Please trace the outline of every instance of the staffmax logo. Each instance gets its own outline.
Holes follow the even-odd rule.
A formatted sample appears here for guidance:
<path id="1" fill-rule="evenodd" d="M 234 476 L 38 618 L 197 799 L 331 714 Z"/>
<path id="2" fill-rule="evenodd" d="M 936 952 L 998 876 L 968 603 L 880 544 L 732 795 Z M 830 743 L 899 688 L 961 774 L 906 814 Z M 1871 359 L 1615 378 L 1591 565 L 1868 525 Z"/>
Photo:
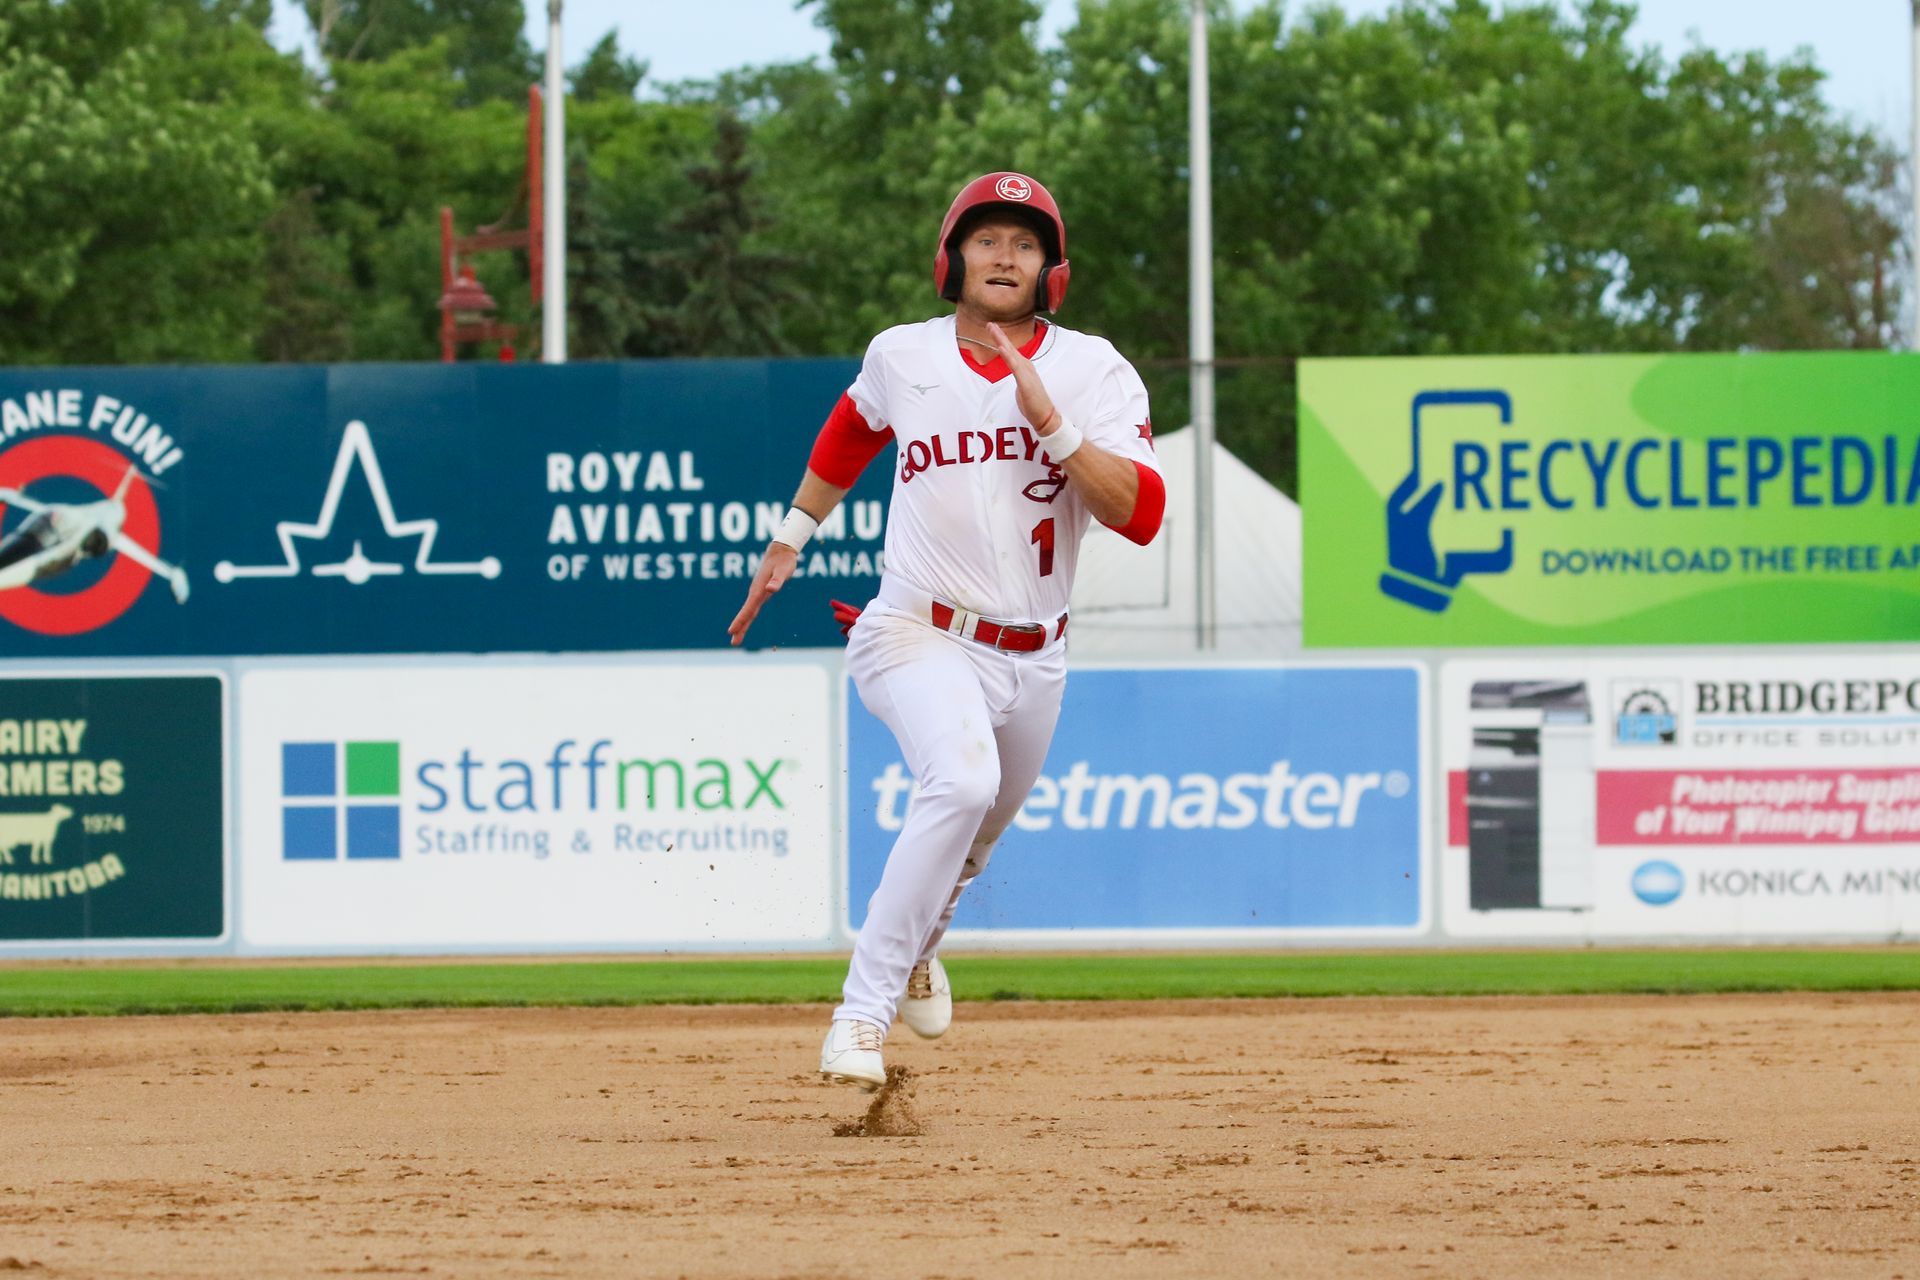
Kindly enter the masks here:
<path id="1" fill-rule="evenodd" d="M 347 859 L 397 859 L 400 855 L 400 744 L 392 741 L 308 742 L 285 742 L 282 747 L 282 858 L 293 862 Z"/>
<path id="2" fill-rule="evenodd" d="M 612 740 L 598 739 L 582 752 L 576 739 L 564 739 L 540 757 L 492 757 L 465 746 L 452 756 L 415 754 L 410 760 L 414 812 L 421 815 L 558 812 L 573 809 L 712 811 L 785 810 L 778 777 L 789 761 L 616 757 Z M 398 741 L 286 742 L 282 748 L 283 858 L 290 860 L 399 858 L 403 747 Z"/>
<path id="3" fill-rule="evenodd" d="M 1095 774 L 1086 761 L 1075 762 L 1062 776 L 1040 776 L 1014 822 L 1021 829 L 1040 832 L 1058 824 L 1069 830 L 1153 828 L 1241 830 L 1260 822 L 1269 828 L 1342 829 L 1354 827 L 1369 794 L 1398 800 L 1411 794 L 1411 779 L 1401 771 L 1336 774 L 1318 771 L 1296 776 L 1289 761 L 1276 761 L 1265 773 L 1235 773 L 1221 777 L 1206 773 L 1186 773 L 1175 778 L 1162 774 Z M 901 829 L 915 784 L 899 762 L 892 762 L 873 782 L 876 825 L 891 832 Z"/>

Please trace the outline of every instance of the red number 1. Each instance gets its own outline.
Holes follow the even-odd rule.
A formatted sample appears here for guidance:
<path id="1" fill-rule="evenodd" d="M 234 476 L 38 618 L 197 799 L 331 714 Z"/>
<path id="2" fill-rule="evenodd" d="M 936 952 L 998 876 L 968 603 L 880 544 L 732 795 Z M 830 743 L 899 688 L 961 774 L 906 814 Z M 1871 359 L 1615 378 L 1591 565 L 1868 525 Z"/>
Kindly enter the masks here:
<path id="1" fill-rule="evenodd" d="M 1054 560 L 1054 518 L 1046 518 L 1039 522 L 1033 530 L 1030 540 L 1039 546 L 1039 574 L 1043 577 L 1052 575 Z"/>

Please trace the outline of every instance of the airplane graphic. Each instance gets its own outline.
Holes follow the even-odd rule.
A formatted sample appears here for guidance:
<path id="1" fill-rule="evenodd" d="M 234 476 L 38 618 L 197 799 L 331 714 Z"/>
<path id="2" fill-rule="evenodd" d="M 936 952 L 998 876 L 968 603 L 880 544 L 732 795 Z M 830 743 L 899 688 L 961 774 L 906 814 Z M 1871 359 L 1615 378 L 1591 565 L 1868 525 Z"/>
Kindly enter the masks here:
<path id="1" fill-rule="evenodd" d="M 287 578 L 299 576 L 303 568 L 294 539 L 320 540 L 330 536 L 347 480 L 356 461 L 364 472 L 386 534 L 391 538 L 418 537 L 418 550 L 411 568 L 420 574 L 476 574 L 492 580 L 502 572 L 499 559 L 490 556 L 473 563 L 434 562 L 430 555 L 440 527 L 436 519 L 399 520 L 396 513 L 365 423 L 355 420 L 346 426 L 318 516 L 311 525 L 289 520 L 275 523 L 285 563 L 245 566 L 222 560 L 214 568 L 215 579 L 224 584 L 243 578 Z M 338 576 L 352 585 L 363 585 L 376 576 L 403 574 L 405 566 L 369 561 L 356 541 L 352 555 L 338 563 L 312 566 L 308 571 L 317 576 Z"/>
<path id="2" fill-rule="evenodd" d="M 111 497 L 91 503 L 43 503 L 10 488 L 0 488 L 0 503 L 21 508 L 30 515 L 0 542 L 0 590 L 14 589 L 64 573 L 79 562 L 116 553 L 123 554 L 169 582 L 176 601 L 184 603 L 189 595 L 188 581 L 184 570 L 164 562 L 123 532 L 126 516 L 125 495 L 138 469 L 130 467 Z"/>
<path id="3" fill-rule="evenodd" d="M 373 562 L 364 555 L 361 542 L 356 540 L 353 545 L 353 553 L 345 560 L 337 563 L 313 566 L 312 573 L 316 576 L 341 576 L 354 585 L 362 585 L 376 575 L 397 575 L 404 572 L 404 566 L 393 563 Z"/>

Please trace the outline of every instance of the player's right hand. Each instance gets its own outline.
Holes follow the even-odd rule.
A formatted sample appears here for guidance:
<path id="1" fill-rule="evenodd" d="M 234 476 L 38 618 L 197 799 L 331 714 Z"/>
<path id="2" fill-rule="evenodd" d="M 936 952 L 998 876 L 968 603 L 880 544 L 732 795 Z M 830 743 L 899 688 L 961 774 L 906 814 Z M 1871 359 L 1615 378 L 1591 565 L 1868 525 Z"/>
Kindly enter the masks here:
<path id="1" fill-rule="evenodd" d="M 1053 402 L 1036 369 L 997 323 L 988 322 L 987 330 L 999 353 L 1015 377 L 1017 408 L 1044 440 L 1058 421 L 1058 415 Z"/>
<path id="2" fill-rule="evenodd" d="M 770 542 L 752 581 L 744 604 L 728 628 L 732 646 L 739 646 L 765 603 L 791 576 L 797 564 L 798 554 L 792 547 L 780 542 Z"/>

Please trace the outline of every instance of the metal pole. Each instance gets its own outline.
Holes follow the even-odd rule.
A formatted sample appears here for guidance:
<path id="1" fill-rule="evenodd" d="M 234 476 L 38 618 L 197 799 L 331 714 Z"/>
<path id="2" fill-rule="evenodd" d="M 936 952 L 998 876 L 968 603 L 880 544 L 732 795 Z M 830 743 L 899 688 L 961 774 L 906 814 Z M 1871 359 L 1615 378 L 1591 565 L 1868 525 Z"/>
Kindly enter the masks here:
<path id="1" fill-rule="evenodd" d="M 1912 49 L 1911 79 L 1913 131 L 1910 143 L 1910 182 L 1913 207 L 1910 248 L 1910 264 L 1913 274 L 1913 291 L 1908 301 L 1913 317 L 1912 350 L 1920 351 L 1920 0 L 1912 0 Z"/>
<path id="2" fill-rule="evenodd" d="M 1191 403 L 1196 467 L 1196 642 L 1201 651 L 1216 647 L 1216 623 L 1213 459 L 1215 432 L 1214 361 L 1209 91 L 1206 0 L 1191 0 L 1189 112 L 1190 224 L 1190 340 Z"/>
<path id="3" fill-rule="evenodd" d="M 542 363 L 564 363 L 567 358 L 565 229 L 566 225 L 565 179 L 565 105 L 562 59 L 561 17 L 564 0 L 547 0 L 549 21 L 545 73 L 543 184 L 544 210 L 542 305 Z"/>

